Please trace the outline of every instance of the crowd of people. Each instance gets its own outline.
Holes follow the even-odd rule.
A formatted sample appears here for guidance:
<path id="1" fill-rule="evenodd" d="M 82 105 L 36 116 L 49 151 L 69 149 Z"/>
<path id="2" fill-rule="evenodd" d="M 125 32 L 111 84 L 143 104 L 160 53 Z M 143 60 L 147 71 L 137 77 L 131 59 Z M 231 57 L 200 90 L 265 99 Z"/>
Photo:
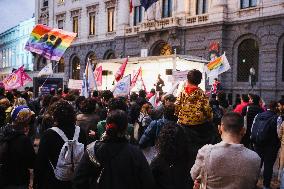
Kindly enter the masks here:
<path id="1" fill-rule="evenodd" d="M 257 94 L 243 94 L 238 102 L 233 107 L 228 101 L 225 94 L 221 91 L 215 91 L 208 97 L 203 90 L 198 87 L 202 79 L 202 73 L 197 70 L 189 70 L 187 77 L 187 83 L 178 96 L 170 94 L 160 96 L 158 105 L 149 103 L 149 98 L 158 91 L 150 90 L 152 94 L 148 94 L 142 89 L 138 94 L 134 92 L 128 97 L 114 97 L 111 91 L 94 91 L 89 99 L 79 95 L 79 91 L 57 90 L 51 90 L 49 94 L 34 98 L 31 87 L 21 92 L 16 90 L 10 91 L 0 88 L 0 189 L 81 189 L 85 188 L 116 189 L 192 189 L 255 189 L 263 166 L 263 185 L 264 189 L 270 188 L 273 172 L 273 167 L 279 153 L 280 164 L 279 169 L 280 188 L 284 189 L 284 125 L 282 121 L 284 110 L 284 100 L 272 101 L 267 106 Z M 38 149 L 33 146 L 39 139 Z"/>

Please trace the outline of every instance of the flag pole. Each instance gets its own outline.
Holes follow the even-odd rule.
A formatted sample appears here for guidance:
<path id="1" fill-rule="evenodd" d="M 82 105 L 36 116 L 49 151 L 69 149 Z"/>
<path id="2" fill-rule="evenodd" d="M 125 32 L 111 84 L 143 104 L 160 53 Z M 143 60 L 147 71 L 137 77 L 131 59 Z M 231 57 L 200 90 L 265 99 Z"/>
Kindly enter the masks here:
<path id="1" fill-rule="evenodd" d="M 43 83 L 40 88 L 42 88 L 46 82 L 51 76 L 52 75 L 48 75 L 48 76 Z M 59 63 L 59 61 L 57 61 L 55 67 L 54 65 L 53 72 Z"/>

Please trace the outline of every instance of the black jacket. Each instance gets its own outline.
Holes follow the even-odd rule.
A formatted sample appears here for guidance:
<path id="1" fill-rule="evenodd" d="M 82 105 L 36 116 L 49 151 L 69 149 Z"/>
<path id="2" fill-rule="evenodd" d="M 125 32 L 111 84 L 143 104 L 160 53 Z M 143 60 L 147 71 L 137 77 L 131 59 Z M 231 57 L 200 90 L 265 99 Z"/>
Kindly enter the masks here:
<path id="1" fill-rule="evenodd" d="M 101 141 L 97 142 L 94 148 L 94 154 L 97 160 L 101 165 L 101 167 L 97 167 L 90 159 L 89 155 L 86 151 L 77 169 L 75 177 L 73 181 L 73 189 L 87 189 L 91 188 L 93 189 L 97 188 L 97 180 L 103 167 L 104 169 L 100 178 L 99 187 L 101 189 L 152 189 L 154 186 L 154 180 L 152 176 L 151 171 L 148 164 L 146 159 L 141 151 L 136 147 L 128 143 L 126 139 L 108 139 L 110 140 Z"/>
<path id="2" fill-rule="evenodd" d="M 1 138 L 7 140 L 8 142 L 8 153 L 7 162 L 5 166 L 5 185 L 8 186 L 10 185 L 15 186 L 19 186 L 24 185 L 28 186 L 30 181 L 30 176 L 29 169 L 32 169 L 34 165 L 35 157 L 35 152 L 32 144 L 30 139 L 23 133 L 25 132 L 13 130 L 11 127 L 7 127 L 2 129 Z"/>
<path id="3" fill-rule="evenodd" d="M 174 163 L 170 164 L 162 158 L 160 157 L 156 157 L 151 163 L 150 167 L 151 165 L 152 172 L 156 182 L 156 189 L 187 189 L 192 188 L 190 184 L 190 179 L 189 181 L 190 175 L 190 170 L 188 166 L 188 160 L 184 159 L 180 159 Z"/>
<path id="4" fill-rule="evenodd" d="M 254 119 L 256 115 L 263 112 L 264 111 L 259 105 L 249 104 L 249 105 L 243 108 L 242 112 L 242 116 L 247 116 L 247 128 L 246 133 L 242 140 L 242 145 L 243 143 L 246 147 L 250 147 L 251 140 L 250 142 L 251 129 Z"/>
<path id="5" fill-rule="evenodd" d="M 56 179 L 52 168 L 49 161 L 56 167 L 56 166 L 61 149 L 64 144 L 63 140 L 55 131 L 51 130 L 47 130 L 40 139 L 40 143 L 34 172 L 35 177 L 34 178 L 34 189 L 69 189 L 73 186 L 71 182 L 66 182 L 60 181 Z M 66 129 L 60 128 L 70 140 L 74 137 L 75 127 L 70 127 Z M 86 144 L 86 137 L 84 132 L 81 128 L 79 136 L 79 140 L 80 143 Z"/>

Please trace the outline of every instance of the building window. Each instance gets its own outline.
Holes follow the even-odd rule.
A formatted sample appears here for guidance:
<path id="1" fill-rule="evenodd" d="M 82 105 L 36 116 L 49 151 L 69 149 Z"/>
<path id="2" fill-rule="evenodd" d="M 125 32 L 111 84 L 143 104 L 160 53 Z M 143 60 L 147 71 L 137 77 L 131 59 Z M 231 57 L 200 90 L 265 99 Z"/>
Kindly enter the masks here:
<path id="1" fill-rule="evenodd" d="M 162 3 L 162 17 L 164 18 L 171 17 L 172 15 L 172 0 L 163 0 Z"/>
<path id="2" fill-rule="evenodd" d="M 58 20 L 58 29 L 62 29 L 63 31 L 63 22 L 64 24 L 63 20 Z"/>
<path id="3" fill-rule="evenodd" d="M 113 32 L 114 30 L 114 10 L 116 9 L 112 8 L 109 8 L 107 9 L 108 13 L 108 32 Z"/>
<path id="4" fill-rule="evenodd" d="M 94 14 L 90 14 L 89 19 L 89 35 L 95 35 L 95 15 Z"/>
<path id="5" fill-rule="evenodd" d="M 140 23 L 142 22 L 143 16 L 142 6 L 138 6 L 134 7 L 134 26 L 136 26 Z"/>
<path id="6" fill-rule="evenodd" d="M 48 0 L 43 0 L 43 7 L 48 7 Z"/>
<path id="7" fill-rule="evenodd" d="M 104 60 L 113 59 L 115 59 L 115 54 L 113 50 L 109 49 L 110 50 L 107 50 L 103 57 Z"/>
<path id="8" fill-rule="evenodd" d="M 78 37 L 78 33 L 79 28 L 78 23 L 78 16 L 74 16 L 76 17 L 73 17 L 73 31 L 75 34 L 76 32 Z"/>
<path id="9" fill-rule="evenodd" d="M 72 79 L 79 80 L 80 78 L 80 61 L 78 57 L 74 57 L 72 61 Z"/>
<path id="10" fill-rule="evenodd" d="M 239 1 L 241 2 L 241 9 L 243 9 L 251 7 L 256 7 L 257 5 L 257 0 L 243 0 Z"/>
<path id="11" fill-rule="evenodd" d="M 204 14 L 208 12 L 208 0 L 197 0 L 196 3 L 196 15 Z"/>
<path id="12" fill-rule="evenodd" d="M 64 72 L 64 58 L 61 58 L 58 63 L 58 72 Z"/>
<path id="13" fill-rule="evenodd" d="M 258 80 L 258 74 L 259 54 L 259 50 L 258 43 L 253 39 L 246 39 L 239 45 L 238 50 L 237 78 L 237 81 L 240 82 L 247 82 L 249 81 L 250 69 L 253 68 L 254 68 L 255 71 L 256 81 Z"/>

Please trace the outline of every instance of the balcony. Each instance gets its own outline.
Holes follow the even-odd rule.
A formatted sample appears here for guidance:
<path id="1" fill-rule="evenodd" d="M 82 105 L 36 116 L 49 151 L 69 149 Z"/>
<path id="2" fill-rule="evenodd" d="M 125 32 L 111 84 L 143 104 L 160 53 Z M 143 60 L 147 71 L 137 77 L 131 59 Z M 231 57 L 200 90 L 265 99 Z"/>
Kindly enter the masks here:
<path id="1" fill-rule="evenodd" d="M 141 31 L 144 31 L 155 30 L 167 28 L 179 26 L 180 25 L 179 22 L 179 18 L 170 17 L 168 18 L 164 18 L 160 20 L 156 20 L 155 22 L 155 20 L 144 22 L 142 24 Z"/>
<path id="2" fill-rule="evenodd" d="M 193 16 L 185 18 L 184 23 L 184 25 L 189 26 L 193 25 L 204 24 L 209 22 L 209 15 L 205 14 L 203 15 L 201 15 Z"/>
<path id="3" fill-rule="evenodd" d="M 179 26 L 179 18 L 175 18 L 171 17 L 169 18 L 164 18 L 160 20 L 150 20 L 143 22 L 139 25 L 138 26 L 130 27 L 126 28 L 125 31 L 126 35 L 134 35 L 140 32 L 143 32 L 162 29 L 167 28 Z"/>
<path id="4" fill-rule="evenodd" d="M 132 35 L 137 34 L 140 30 L 140 26 L 133 26 L 135 27 L 130 27 L 125 29 L 126 36 L 127 35 Z"/>

